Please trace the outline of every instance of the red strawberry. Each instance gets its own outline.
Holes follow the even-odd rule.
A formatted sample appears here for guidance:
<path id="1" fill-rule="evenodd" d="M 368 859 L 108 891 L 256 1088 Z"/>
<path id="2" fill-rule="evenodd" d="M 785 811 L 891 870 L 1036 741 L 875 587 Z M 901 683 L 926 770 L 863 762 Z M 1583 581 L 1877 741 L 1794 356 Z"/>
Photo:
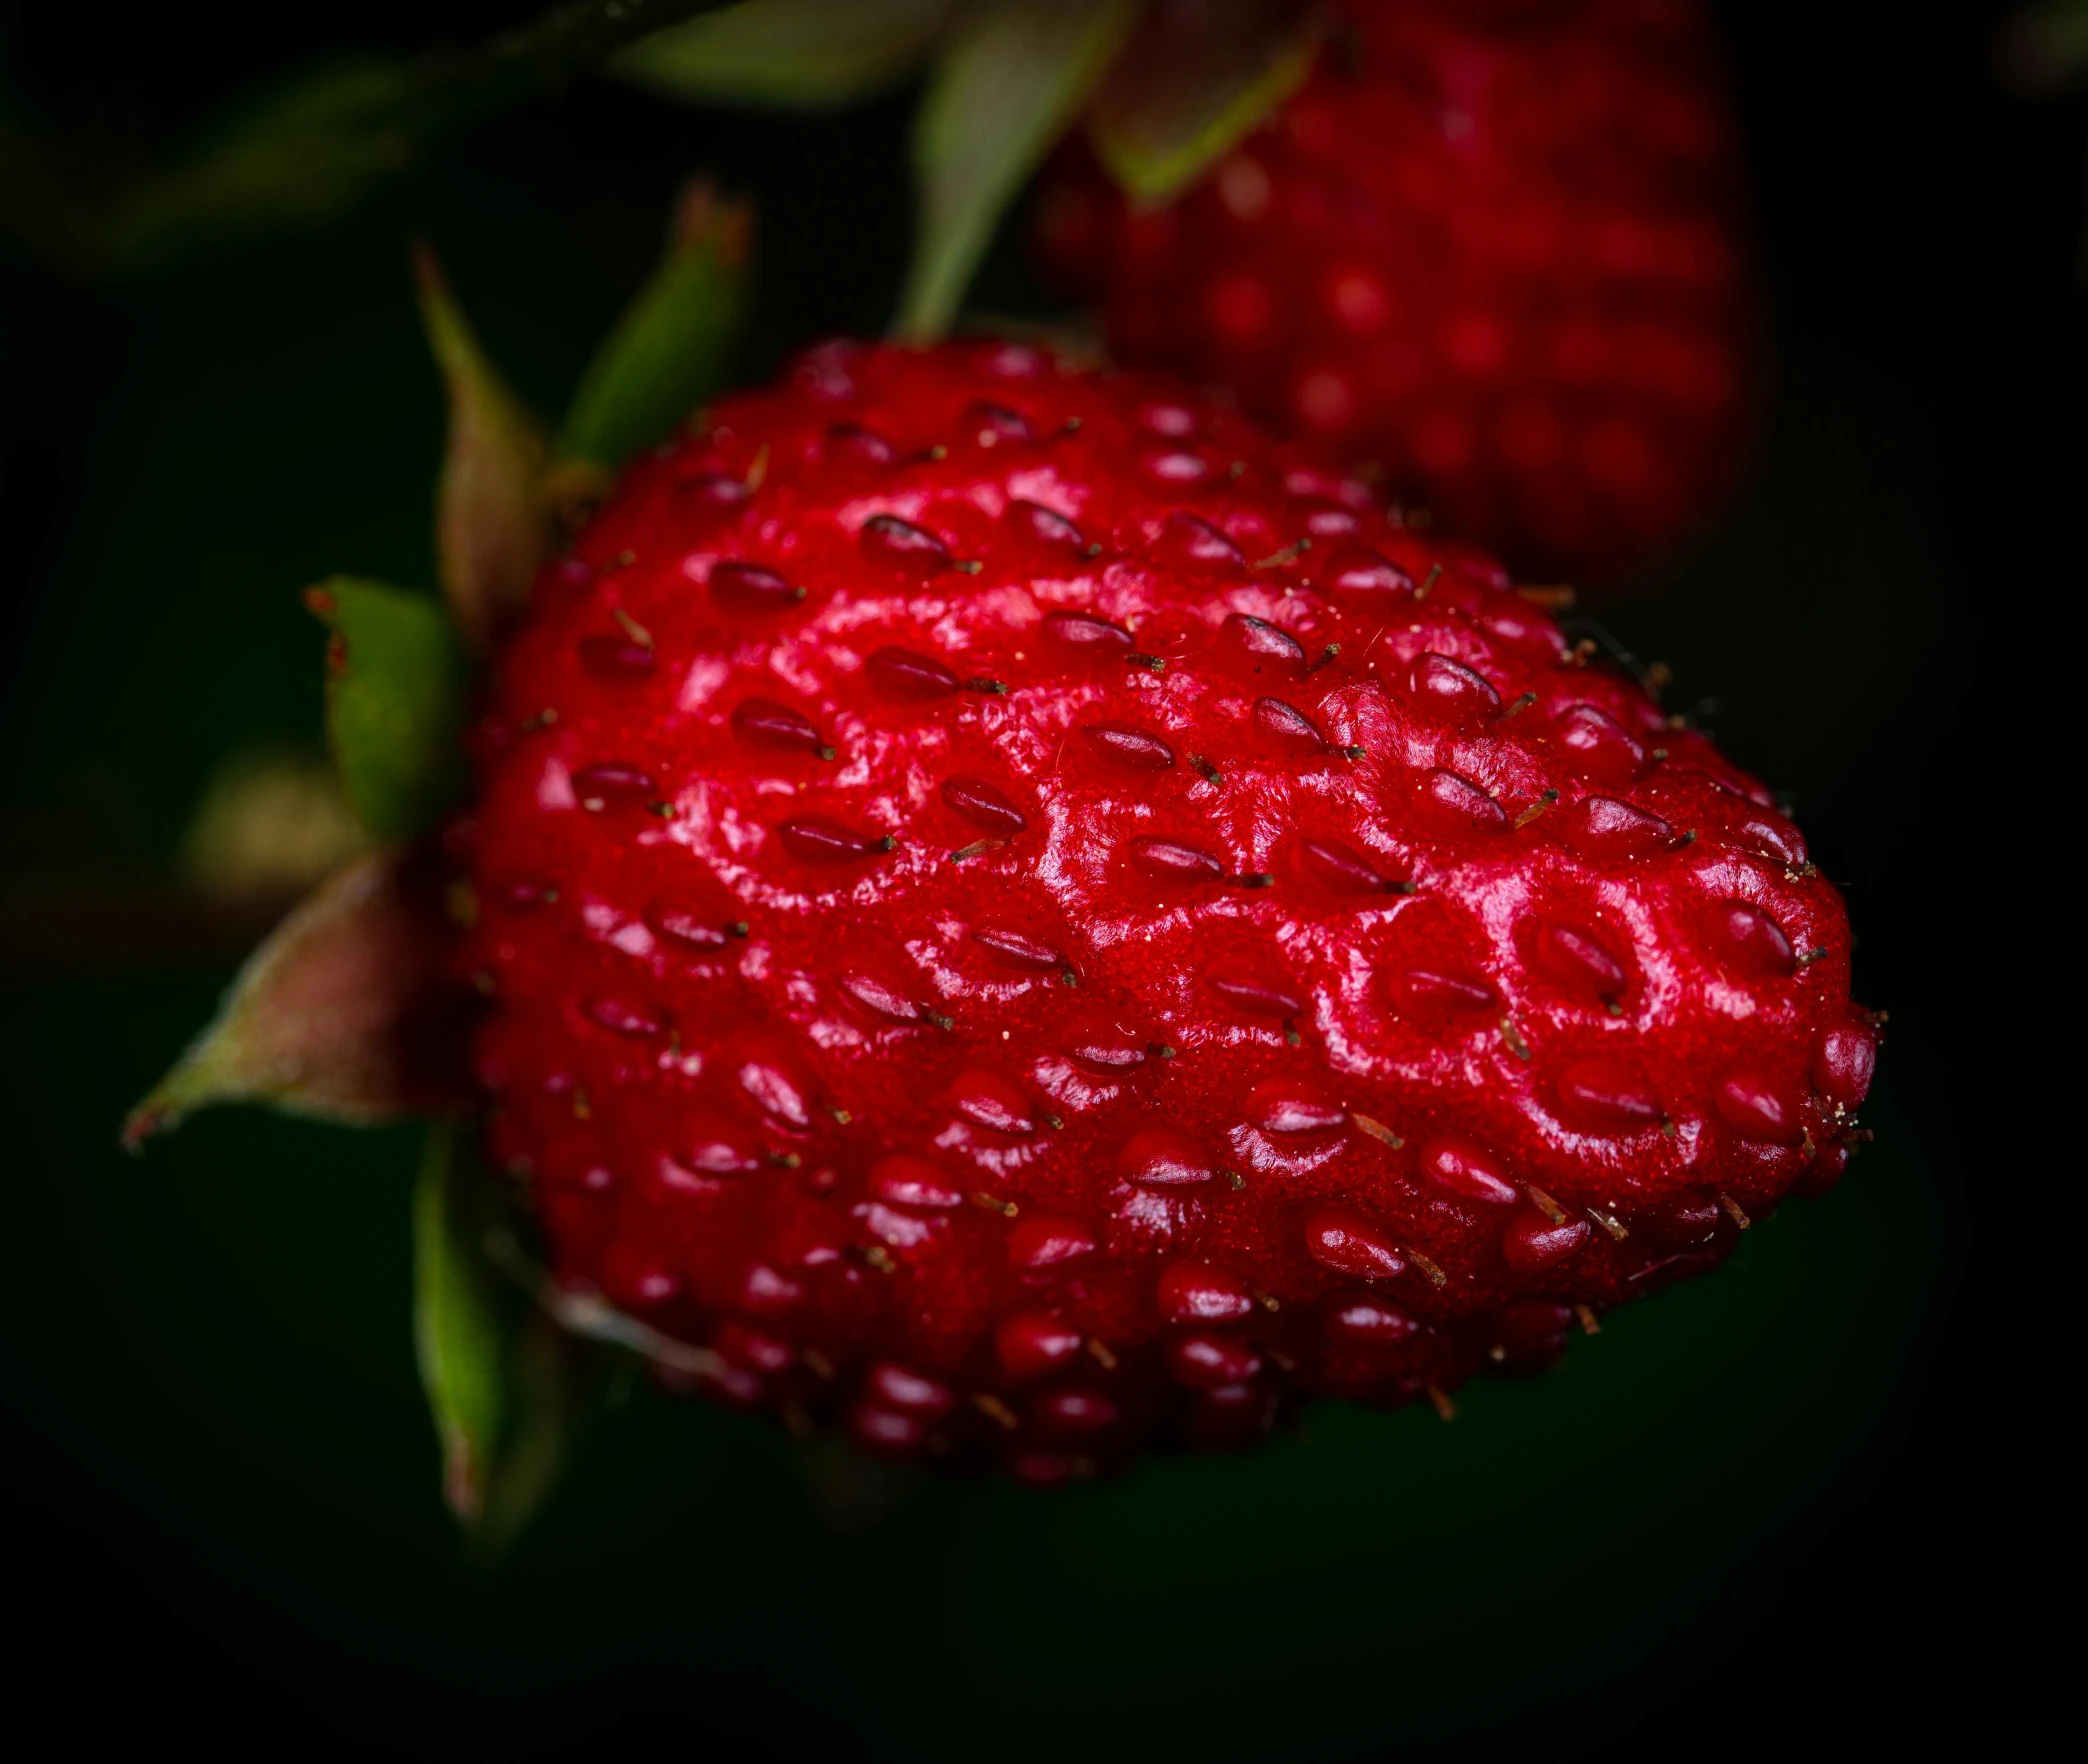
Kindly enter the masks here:
<path id="1" fill-rule="evenodd" d="M 1110 339 L 1126 360 L 1167 364 L 1235 389 L 1248 408 L 1279 428 L 1323 437 L 1430 503 L 1452 529 L 1489 541 L 1522 568 L 1603 574 L 1640 562 L 1698 522 L 1730 480 L 1745 433 L 1750 318 L 1734 232 L 1734 152 L 1702 18 L 1692 0 L 1553 0 L 1477 7 L 1460 0 L 1349 0 L 1302 91 L 1172 206 L 1131 210 L 1082 150 L 1068 155 L 1040 210 L 1040 246 L 1060 279 L 1102 300 Z"/>
<path id="2" fill-rule="evenodd" d="M 1276 448 L 1245 420 L 1161 380 L 1071 372 L 1024 345 L 978 344 L 914 352 L 836 344 L 811 354 L 781 387 L 721 403 L 705 431 L 643 462 L 537 592 L 482 723 L 472 959 L 494 1003 L 478 1047 L 496 1161 L 528 1181 L 559 1277 L 718 1357 L 700 1382 L 730 1401 L 840 1416 L 878 1449 L 997 1454 L 1023 1475 L 1050 1480 L 1162 1437 L 1221 1444 L 1258 1435 L 1289 1396 L 1331 1391 L 1388 1403 L 1557 1357 L 1569 1320 L 1713 1263 L 1790 1188 L 1837 1173 L 1876 1037 L 1849 999 L 1845 912 L 1764 790 L 1627 679 L 1597 664 L 1478 552 L 1402 531 L 1361 485 Z"/>

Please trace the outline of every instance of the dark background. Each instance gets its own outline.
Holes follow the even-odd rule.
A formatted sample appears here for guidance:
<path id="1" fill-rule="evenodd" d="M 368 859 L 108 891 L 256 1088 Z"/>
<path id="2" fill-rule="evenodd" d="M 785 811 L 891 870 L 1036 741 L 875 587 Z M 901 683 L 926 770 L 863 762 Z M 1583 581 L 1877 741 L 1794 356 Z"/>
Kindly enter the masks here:
<path id="1" fill-rule="evenodd" d="M 2016 832 L 2070 807 L 2040 780 L 2038 717 L 2082 586 L 2082 102 L 2018 98 L 1992 75 L 1997 9 L 1749 3 L 1723 8 L 1754 179 L 1777 378 L 1756 475 L 1718 526 L 1604 617 L 1639 654 L 1666 659 L 1737 758 L 1785 788 L 1859 929 L 1858 994 L 1893 1013 L 1865 1154 L 1840 1192 L 1769 1221 L 1720 1276 L 1616 1315 L 1544 1380 L 1472 1387 L 1457 1421 L 1333 1408 L 1255 1457 L 1151 1464 L 1121 1482 L 1044 1495 L 994 1483 L 932 1486 L 876 1527 L 841 1535 L 817 1518 L 762 1430 L 629 1388 L 588 1437 L 566 1489 L 499 1572 L 472 1570 L 453 1547 L 410 1353 L 406 1213 L 414 1143 L 225 1111 L 133 1162 L 114 1149 L 118 1119 L 209 1009 L 235 952 L 141 939 L 91 914 L 53 942 L 38 915 L 160 877 L 212 763 L 243 742 L 315 738 L 320 640 L 295 590 L 335 569 L 425 583 L 441 413 L 404 275 L 407 240 L 430 234 L 491 347 L 539 407 L 556 410 L 593 341 L 653 258 L 672 187 L 701 166 L 760 196 L 764 250 L 758 368 L 791 341 L 884 324 L 907 245 L 903 97 L 838 119 L 789 122 L 683 111 L 598 81 L 506 110 L 450 140 L 345 222 L 116 286 L 69 281 L 0 242 L 0 791 L 4 791 L 5 1416 L 0 1473 L 16 1726 L 97 1742 L 212 1736 L 220 1749 L 461 1756 L 641 1746 L 710 1756 L 1205 1757 L 1719 1756 L 1966 1739 L 2002 1750 L 2059 1671 L 2039 1646 L 2038 1602 L 2056 1597 L 2071 1321 L 2031 1302 L 2070 1275 L 2081 1159 L 2034 1156 L 2039 1040 L 2025 1003 L 2078 941 L 2079 906 L 2026 889 Z M 326 52 L 473 40 L 522 8 L 329 1 L 271 11 L 137 5 L 0 9 L 0 101 L 88 178 L 166 153 L 257 82 Z M 1019 254 L 1003 248 L 984 284 L 994 305 L 1025 303 Z"/>

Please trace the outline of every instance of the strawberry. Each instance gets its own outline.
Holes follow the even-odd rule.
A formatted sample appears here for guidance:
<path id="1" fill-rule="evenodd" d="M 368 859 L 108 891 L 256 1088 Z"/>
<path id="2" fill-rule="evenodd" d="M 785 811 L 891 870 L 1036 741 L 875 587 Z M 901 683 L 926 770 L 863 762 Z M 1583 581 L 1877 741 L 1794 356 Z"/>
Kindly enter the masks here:
<path id="1" fill-rule="evenodd" d="M 1838 1175 L 1875 1057 L 1874 1023 L 1850 1003 L 1846 914 L 1764 788 L 1557 625 L 1482 552 L 1404 531 L 1363 484 L 1271 442 L 1245 418 L 1163 379 L 1074 371 L 1026 344 L 825 348 L 641 463 L 536 589 L 475 732 L 483 789 L 465 829 L 477 906 L 467 954 L 490 1004 L 477 1047 L 493 1158 L 531 1198 L 557 1281 L 687 1348 L 671 1358 L 715 1398 L 844 1423 L 876 1450 L 990 1456 L 1044 1482 L 1120 1461 L 1145 1440 L 1250 1441 L 1297 1397 L 1330 1392 L 1390 1404 L 1557 1358 L 1570 1322 L 1717 1262 L 1782 1195 Z"/>
<path id="2" fill-rule="evenodd" d="M 1555 0 L 1474 6 L 1451 0 L 1346 0 L 1310 77 L 1294 97 L 1171 205 L 1130 207 L 1080 146 L 1063 153 L 1038 210 L 1038 245 L 1060 283 L 1101 300 L 1108 338 L 1126 361 L 1162 363 L 1234 389 L 1248 408 L 1280 429 L 1320 437 L 1429 503 L 1450 529 L 1488 541 L 1521 568 L 1599 577 L 1645 561 L 1702 519 L 1731 479 L 1746 434 L 1751 318 L 1734 227 L 1736 163 L 1703 18 L 1691 0 Z"/>

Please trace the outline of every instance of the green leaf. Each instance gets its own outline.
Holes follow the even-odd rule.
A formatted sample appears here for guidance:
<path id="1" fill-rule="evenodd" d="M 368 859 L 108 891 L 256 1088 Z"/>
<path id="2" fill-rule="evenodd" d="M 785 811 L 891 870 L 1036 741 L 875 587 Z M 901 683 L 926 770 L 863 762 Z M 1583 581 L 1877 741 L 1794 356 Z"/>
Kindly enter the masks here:
<path id="1" fill-rule="evenodd" d="M 803 109 L 845 106 L 901 82 L 925 57 L 958 4 L 956 0 L 747 0 L 656 34 L 622 54 L 612 71 L 669 97 Z"/>
<path id="2" fill-rule="evenodd" d="M 377 1124 L 442 1110 L 470 1093 L 466 1075 L 468 1007 L 447 970 L 452 939 L 440 871 L 427 853 L 390 847 L 361 858 L 322 885 L 284 920 L 242 967 L 213 1022 L 126 1120 L 122 1140 L 132 1151 L 200 1106 L 249 1101 L 349 1125 Z"/>
<path id="3" fill-rule="evenodd" d="M 915 249 L 896 330 L 911 341 L 930 341 L 946 332 L 1006 206 L 1070 124 L 1120 45 L 1136 11 L 1132 0 L 990 0 L 959 18 L 944 46 L 916 119 L 913 148 L 919 210 Z"/>
<path id="4" fill-rule="evenodd" d="M 1323 23 L 1319 11 L 1288 0 L 1156 0 L 1102 84 L 1089 115 L 1089 131 L 1101 161 L 1120 186 L 1137 202 L 1158 202 L 1177 194 L 1299 86 L 1314 63 Z"/>
<path id="5" fill-rule="evenodd" d="M 525 609 L 529 588 L 555 540 L 555 525 L 542 488 L 549 450 L 541 426 L 501 380 L 451 295 L 432 251 L 422 246 L 414 259 L 424 326 L 446 387 L 450 430 L 438 489 L 437 546 L 440 582 L 456 622 L 476 647 L 484 648 Z"/>
<path id="6" fill-rule="evenodd" d="M 726 382 L 730 359 L 742 332 L 748 304 L 748 269 L 753 219 L 750 205 L 721 201 L 710 183 L 692 182 L 679 200 L 667 252 L 586 369 L 559 441 L 561 458 L 611 470 L 668 435 Z"/>
<path id="7" fill-rule="evenodd" d="M 335 578 L 306 592 L 307 606 L 328 625 L 326 706 L 329 736 L 342 787 L 359 820 L 378 840 L 400 840 L 425 830 L 455 800 L 462 777 L 461 725 L 464 676 L 455 633 L 440 603 L 427 596 L 352 578 Z"/>

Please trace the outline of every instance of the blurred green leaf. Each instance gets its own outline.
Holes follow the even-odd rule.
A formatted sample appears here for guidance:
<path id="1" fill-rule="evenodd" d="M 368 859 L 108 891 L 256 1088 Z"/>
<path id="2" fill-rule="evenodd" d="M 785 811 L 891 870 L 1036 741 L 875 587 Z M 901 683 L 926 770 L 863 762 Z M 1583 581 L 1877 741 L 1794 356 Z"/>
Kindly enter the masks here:
<path id="1" fill-rule="evenodd" d="M 102 250 L 116 266 L 128 269 L 148 268 L 203 244 L 242 233 L 323 222 L 348 209 L 376 183 L 408 163 L 416 143 L 405 111 L 412 78 L 407 64 L 391 60 L 357 59 L 309 70 L 226 127 L 186 164 L 152 175 L 123 201 L 110 219 Z"/>
<path id="2" fill-rule="evenodd" d="M 465 1014 L 446 972 L 451 938 L 439 878 L 422 854 L 394 847 L 361 858 L 319 887 L 272 932 L 241 969 L 214 1020 L 126 1120 L 122 1139 L 132 1151 L 197 1108 L 215 1103 L 255 1102 L 348 1125 L 376 1124 L 443 1109 L 464 1095 Z"/>
<path id="3" fill-rule="evenodd" d="M 612 71 L 669 97 L 808 109 L 847 105 L 899 83 L 923 61 L 961 0 L 747 0 L 656 34 L 621 54 Z"/>
<path id="4" fill-rule="evenodd" d="M 462 781 L 461 727 L 464 675 L 455 632 L 441 604 L 430 596 L 339 576 L 306 592 L 307 605 L 329 628 L 326 701 L 329 738 L 342 786 L 359 820 L 379 840 L 404 839 L 425 830 L 453 802 Z"/>
<path id="5" fill-rule="evenodd" d="M 1186 186 L 1299 86 L 1315 61 L 1322 21 L 1318 9 L 1283 0 L 1156 0 L 1101 85 L 1089 115 L 1089 132 L 1106 170 L 1135 201 L 1161 202 Z"/>
<path id="6" fill-rule="evenodd" d="M 930 341 L 946 332 L 1005 208 L 1077 114 L 1125 36 L 1137 9 L 1132 0 L 991 0 L 960 17 L 941 52 L 915 123 L 913 150 L 919 209 L 914 254 L 896 328 L 909 341 Z"/>
<path id="7" fill-rule="evenodd" d="M 697 180 L 686 189 L 678 203 L 667 252 L 587 367 L 560 437 L 560 458 L 611 469 L 666 437 L 727 380 L 729 364 L 747 317 L 752 207 L 720 200 L 711 184 Z"/>
<path id="8" fill-rule="evenodd" d="M 111 201 L 68 187 L 49 171 L 49 150 L 0 117 L 0 226 L 73 273 L 127 275 L 155 269 L 218 241 L 328 221 L 355 205 L 376 184 L 413 161 L 435 137 L 527 92 L 553 88 L 643 38 L 721 4 L 721 0 L 567 0 L 469 50 L 434 52 L 409 60 L 366 56 L 327 63 L 298 74 L 232 119 L 191 155 L 142 179 Z"/>
<path id="9" fill-rule="evenodd" d="M 549 448 L 541 425 L 509 389 L 485 353 L 448 288 L 432 249 L 417 249 L 414 263 L 424 327 L 445 385 L 449 409 L 449 432 L 438 492 L 437 547 L 440 582 L 458 626 L 477 648 L 486 648 L 526 604 L 529 588 L 554 540 L 554 525 L 543 489 Z"/>

